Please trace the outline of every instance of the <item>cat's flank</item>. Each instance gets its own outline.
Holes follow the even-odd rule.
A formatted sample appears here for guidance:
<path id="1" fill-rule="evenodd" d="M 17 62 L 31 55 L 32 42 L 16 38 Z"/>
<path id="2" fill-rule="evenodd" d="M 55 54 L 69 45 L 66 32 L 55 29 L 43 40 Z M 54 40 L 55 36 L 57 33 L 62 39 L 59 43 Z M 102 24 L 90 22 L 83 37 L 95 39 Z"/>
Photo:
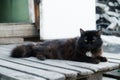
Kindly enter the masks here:
<path id="1" fill-rule="evenodd" d="M 80 30 L 81 36 L 79 37 L 68 39 L 61 39 L 55 40 L 45 41 L 41 43 L 34 44 L 22 45 L 18 46 L 12 50 L 11 55 L 11 57 L 19 58 L 23 57 L 21 58 L 28 57 L 35 57 L 41 60 L 50 59 L 55 59 L 70 60 L 74 61 L 85 62 L 97 64 L 100 62 L 105 62 L 107 61 L 106 57 L 102 57 L 102 44 L 103 42 L 101 38 L 101 30 L 95 30 L 85 31 L 81 29 Z M 87 53 L 91 53 L 90 55 Z"/>

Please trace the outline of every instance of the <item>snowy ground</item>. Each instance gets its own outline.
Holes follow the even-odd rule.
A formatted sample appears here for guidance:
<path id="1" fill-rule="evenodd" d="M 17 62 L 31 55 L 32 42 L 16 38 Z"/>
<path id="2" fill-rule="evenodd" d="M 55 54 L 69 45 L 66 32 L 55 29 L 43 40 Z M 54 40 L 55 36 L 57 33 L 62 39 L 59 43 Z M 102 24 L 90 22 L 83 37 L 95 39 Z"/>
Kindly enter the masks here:
<path id="1" fill-rule="evenodd" d="M 120 53 L 120 37 L 112 36 L 102 35 L 103 42 L 104 42 L 103 46 L 103 50 L 104 52 L 113 53 Z"/>

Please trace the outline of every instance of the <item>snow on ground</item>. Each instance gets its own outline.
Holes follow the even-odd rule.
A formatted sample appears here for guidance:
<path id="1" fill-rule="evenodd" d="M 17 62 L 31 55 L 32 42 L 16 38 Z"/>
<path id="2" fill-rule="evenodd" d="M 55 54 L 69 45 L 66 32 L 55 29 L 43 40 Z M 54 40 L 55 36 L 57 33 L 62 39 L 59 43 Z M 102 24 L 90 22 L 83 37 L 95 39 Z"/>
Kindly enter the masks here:
<path id="1" fill-rule="evenodd" d="M 104 43 L 103 44 L 103 51 L 109 53 L 119 53 L 120 55 L 120 37 L 112 36 L 108 35 L 110 36 L 106 35 L 102 35 L 101 37 L 102 37 Z"/>
<path id="2" fill-rule="evenodd" d="M 106 35 L 103 35 L 101 36 L 104 42 L 107 43 L 115 45 L 120 45 L 120 37 L 112 36 L 108 35 L 110 36 Z"/>

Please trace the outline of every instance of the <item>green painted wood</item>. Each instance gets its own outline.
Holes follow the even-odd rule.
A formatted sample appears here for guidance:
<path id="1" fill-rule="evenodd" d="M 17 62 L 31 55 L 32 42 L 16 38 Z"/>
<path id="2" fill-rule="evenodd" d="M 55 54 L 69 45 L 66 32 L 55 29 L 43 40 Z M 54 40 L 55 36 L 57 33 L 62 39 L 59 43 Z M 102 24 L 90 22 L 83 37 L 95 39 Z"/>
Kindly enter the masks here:
<path id="1" fill-rule="evenodd" d="M 8 22 L 6 23 L 13 22 L 29 22 L 30 21 L 29 18 L 29 13 L 28 4 L 28 0 L 0 0 L 0 21 L 1 23 L 5 23 Z"/>

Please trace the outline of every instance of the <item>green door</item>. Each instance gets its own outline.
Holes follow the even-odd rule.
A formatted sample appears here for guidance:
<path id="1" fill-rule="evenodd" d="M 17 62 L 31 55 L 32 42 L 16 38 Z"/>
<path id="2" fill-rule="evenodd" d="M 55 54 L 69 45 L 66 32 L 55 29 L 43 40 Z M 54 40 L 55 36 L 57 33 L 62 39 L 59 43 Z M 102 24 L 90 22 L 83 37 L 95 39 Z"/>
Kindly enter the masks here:
<path id="1" fill-rule="evenodd" d="M 0 23 L 26 23 L 30 22 L 29 16 L 28 1 L 29 0 L 0 0 Z"/>

